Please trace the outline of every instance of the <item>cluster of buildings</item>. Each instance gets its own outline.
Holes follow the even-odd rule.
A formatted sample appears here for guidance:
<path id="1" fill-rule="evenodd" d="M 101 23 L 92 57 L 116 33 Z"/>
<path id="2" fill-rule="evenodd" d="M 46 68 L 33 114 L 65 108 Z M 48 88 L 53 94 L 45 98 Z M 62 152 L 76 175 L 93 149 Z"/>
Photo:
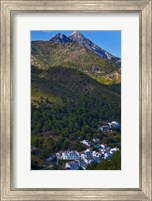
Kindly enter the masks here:
<path id="1" fill-rule="evenodd" d="M 68 151 L 60 152 L 56 153 L 56 156 L 58 160 L 70 160 L 65 163 L 65 169 L 70 170 L 77 170 L 81 167 L 84 171 L 90 163 L 95 162 L 100 163 L 101 159 L 110 159 L 113 153 L 120 150 L 118 148 L 114 148 L 106 147 L 106 145 L 102 144 L 101 143 L 98 147 L 97 151 L 96 151 L 89 147 L 84 151 L 80 152 L 74 151 Z"/>
<path id="2" fill-rule="evenodd" d="M 111 121 L 113 122 L 107 122 L 109 123 L 105 124 L 104 125 L 99 127 L 98 129 L 102 131 L 103 132 L 111 132 L 116 129 L 121 129 L 121 125 L 116 121 Z"/>
<path id="3" fill-rule="evenodd" d="M 106 144 L 101 144 L 99 139 L 97 139 L 93 138 L 91 143 L 87 140 L 83 140 L 79 142 L 86 146 L 86 150 L 79 152 L 75 150 L 76 151 L 61 151 L 57 153 L 56 152 L 57 161 L 61 160 L 64 161 L 65 161 L 65 166 L 64 168 L 68 170 L 77 170 L 80 168 L 84 170 L 88 167 L 87 166 L 93 162 L 100 163 L 101 161 L 101 159 L 105 159 L 109 160 L 112 156 L 114 152 L 119 151 L 119 148 L 115 147 L 116 148 L 111 148 L 111 147 L 104 145 Z M 116 121 L 111 121 L 113 122 L 108 122 L 98 128 L 98 130 L 100 130 L 106 133 L 112 132 L 117 129 L 121 129 L 121 125 Z M 94 147 L 95 149 L 91 148 Z M 93 145 L 92 143 L 93 141 Z"/>

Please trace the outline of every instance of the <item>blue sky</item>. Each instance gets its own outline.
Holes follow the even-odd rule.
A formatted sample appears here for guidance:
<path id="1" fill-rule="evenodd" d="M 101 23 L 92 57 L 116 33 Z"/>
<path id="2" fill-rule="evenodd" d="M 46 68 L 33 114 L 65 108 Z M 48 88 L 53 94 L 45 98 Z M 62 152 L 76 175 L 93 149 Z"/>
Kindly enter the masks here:
<path id="1" fill-rule="evenodd" d="M 110 53 L 118 57 L 121 57 L 121 31 L 78 31 L 81 33 L 87 38 L 89 39 L 100 47 L 106 50 Z M 71 31 L 31 31 L 31 39 L 32 41 L 37 40 L 44 40 L 44 41 L 48 40 L 54 36 L 58 33 L 61 33 L 67 35 L 65 36 L 69 36 L 73 31 L 77 31 L 75 30 Z"/>

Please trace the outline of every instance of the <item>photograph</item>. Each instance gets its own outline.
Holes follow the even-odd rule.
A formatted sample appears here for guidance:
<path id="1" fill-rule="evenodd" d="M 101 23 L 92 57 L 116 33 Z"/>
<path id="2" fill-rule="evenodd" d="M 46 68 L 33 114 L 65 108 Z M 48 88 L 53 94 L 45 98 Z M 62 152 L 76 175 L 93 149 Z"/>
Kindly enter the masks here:
<path id="1" fill-rule="evenodd" d="M 121 31 L 94 31 L 31 31 L 31 170 L 121 170 Z"/>
<path id="2" fill-rule="evenodd" d="M 1 194 L 0 201 L 20 200 L 67 201 L 89 201 L 121 200 L 130 201 L 152 201 L 152 89 L 152 45 L 151 41 L 152 35 L 152 0 L 126 0 L 122 1 L 114 0 L 89 1 L 85 0 L 64 0 L 54 1 L 50 0 L 32 1 L 14 0 L 10 1 L 0 0 L 1 21 L 0 42 L 2 51 L 0 60 L 1 76 L 0 83 L 1 87 L 0 128 L 0 136 L 1 140 L 0 153 L 0 177 L 1 181 L 0 190 Z"/>

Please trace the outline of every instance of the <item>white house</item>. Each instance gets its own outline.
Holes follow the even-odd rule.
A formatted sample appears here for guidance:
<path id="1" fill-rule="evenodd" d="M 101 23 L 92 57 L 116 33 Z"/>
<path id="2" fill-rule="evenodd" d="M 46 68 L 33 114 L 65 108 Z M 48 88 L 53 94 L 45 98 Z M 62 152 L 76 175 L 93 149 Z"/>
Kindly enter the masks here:
<path id="1" fill-rule="evenodd" d="M 91 158 L 92 156 L 92 150 L 90 149 L 88 149 L 84 151 L 85 153 L 85 157 L 87 158 Z"/>
<path id="2" fill-rule="evenodd" d="M 87 165 L 82 159 L 80 162 L 80 165 L 84 171 L 86 169 Z"/>
<path id="3" fill-rule="evenodd" d="M 96 157 L 97 153 L 98 152 L 94 151 L 92 153 L 92 157 Z"/>
<path id="4" fill-rule="evenodd" d="M 105 126 L 100 126 L 99 129 L 100 130 L 104 132 L 109 132 L 111 130 L 109 126 L 110 125 L 103 125 Z"/>
<path id="5" fill-rule="evenodd" d="M 103 149 L 107 148 L 106 147 L 104 144 L 102 144 L 99 146 Z"/>
<path id="6" fill-rule="evenodd" d="M 99 142 L 99 139 L 97 138 L 93 138 L 92 140 L 94 143 Z"/>
<path id="7" fill-rule="evenodd" d="M 85 158 L 85 153 L 81 153 L 80 157 L 81 155 L 81 159 Z"/>
<path id="8" fill-rule="evenodd" d="M 117 129 L 118 128 L 120 128 L 120 124 L 118 122 L 114 121 L 111 122 L 111 123 L 113 127 Z"/>
<path id="9" fill-rule="evenodd" d="M 100 163 L 102 156 L 98 155 L 99 156 L 94 157 L 92 162 L 95 162 Z"/>
<path id="10" fill-rule="evenodd" d="M 92 161 L 92 159 L 87 158 L 83 158 L 83 160 L 87 165 L 91 163 Z"/>
<path id="11" fill-rule="evenodd" d="M 110 128 L 111 130 L 112 128 L 112 123 L 108 123 L 108 125 Z"/>
<path id="12" fill-rule="evenodd" d="M 113 129 L 117 129 L 120 128 L 120 124 L 116 121 L 111 121 L 113 122 L 108 122 L 108 123 L 104 125 L 99 127 L 99 131 L 100 130 L 104 132 L 112 132 Z"/>
<path id="13" fill-rule="evenodd" d="M 76 151 L 65 151 L 67 152 L 63 152 L 62 155 L 62 159 L 67 160 L 76 160 L 80 158 L 80 154 Z"/>
<path id="14" fill-rule="evenodd" d="M 84 141 L 81 141 L 81 143 L 89 147 L 90 147 L 90 143 L 86 140 L 82 140 Z"/>
<path id="15" fill-rule="evenodd" d="M 67 162 L 65 165 L 65 169 L 71 169 L 71 167 L 70 163 Z"/>
<path id="16" fill-rule="evenodd" d="M 57 154 L 56 152 L 56 156 L 58 160 L 62 159 L 62 154 L 63 153 L 59 152 Z"/>
<path id="17" fill-rule="evenodd" d="M 110 153 L 113 154 L 113 152 L 119 151 L 119 148 L 115 147 L 117 148 L 112 148 L 110 149 Z"/>
<path id="18" fill-rule="evenodd" d="M 78 169 L 80 165 L 80 161 L 73 161 L 75 162 L 71 162 L 71 170 L 77 170 Z"/>
<path id="19" fill-rule="evenodd" d="M 80 165 L 80 161 L 71 161 L 73 162 L 69 162 L 65 164 L 65 169 L 76 170 L 78 169 Z"/>
<path id="20" fill-rule="evenodd" d="M 110 159 L 112 155 L 110 152 L 106 152 L 104 155 L 104 159 Z"/>

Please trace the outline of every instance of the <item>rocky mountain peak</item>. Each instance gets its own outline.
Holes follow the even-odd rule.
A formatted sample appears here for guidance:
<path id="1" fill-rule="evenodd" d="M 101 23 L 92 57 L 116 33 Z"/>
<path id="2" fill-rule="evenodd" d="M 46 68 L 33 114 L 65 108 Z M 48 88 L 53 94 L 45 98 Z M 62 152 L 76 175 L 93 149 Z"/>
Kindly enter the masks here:
<path id="1" fill-rule="evenodd" d="M 102 58 L 104 58 L 111 61 L 112 62 L 118 65 L 119 67 L 121 64 L 121 59 L 117 57 L 116 57 L 100 47 L 84 36 L 84 35 L 77 31 L 74 31 L 68 38 L 66 35 L 59 33 L 49 40 L 52 42 L 57 43 L 75 42 L 76 42 L 80 44 L 87 49 L 96 54 Z"/>
<path id="2" fill-rule="evenodd" d="M 59 33 L 57 34 L 49 40 L 49 41 L 57 43 L 60 43 L 71 42 L 70 38 L 63 34 Z"/>
<path id="3" fill-rule="evenodd" d="M 75 31 L 69 36 L 72 37 L 84 37 L 83 34 L 79 33 L 81 32 Z"/>
<path id="4" fill-rule="evenodd" d="M 83 42 L 86 38 L 85 39 L 84 35 L 77 31 L 75 31 L 68 37 L 72 40 L 70 41 L 77 42 L 83 44 Z"/>

